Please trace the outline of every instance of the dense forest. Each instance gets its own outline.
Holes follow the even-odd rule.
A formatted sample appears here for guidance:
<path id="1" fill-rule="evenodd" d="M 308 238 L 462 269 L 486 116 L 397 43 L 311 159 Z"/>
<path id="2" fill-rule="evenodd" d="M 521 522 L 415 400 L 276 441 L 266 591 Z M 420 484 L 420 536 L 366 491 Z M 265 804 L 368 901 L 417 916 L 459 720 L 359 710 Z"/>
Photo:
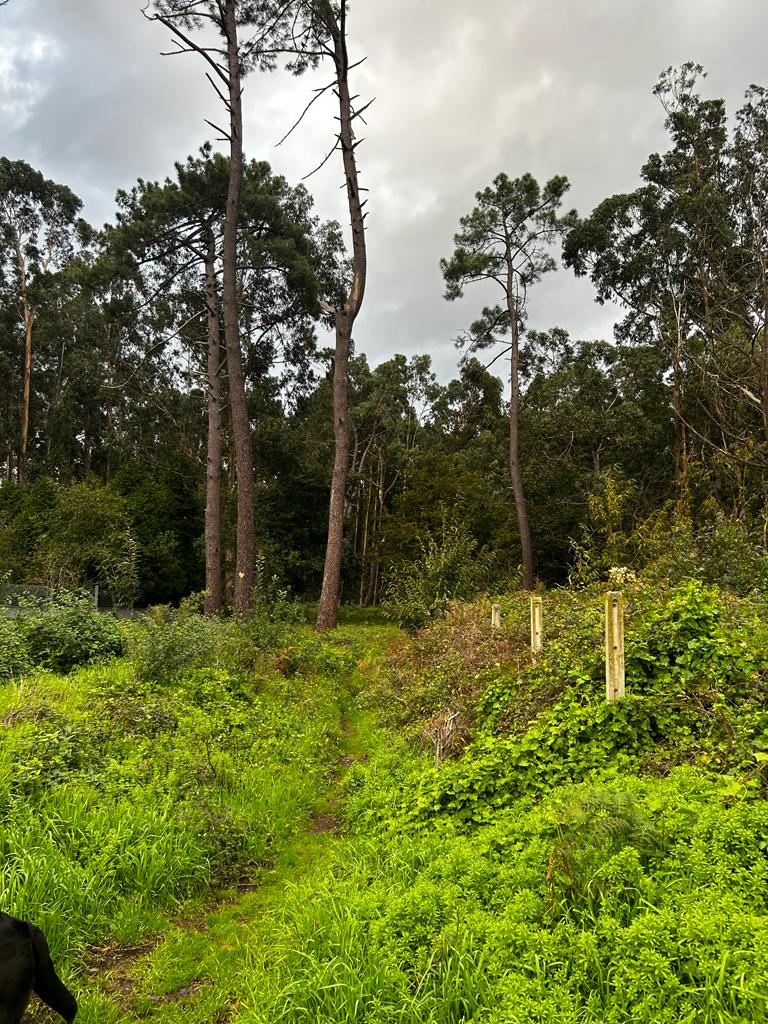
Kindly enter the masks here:
<path id="1" fill-rule="evenodd" d="M 442 262 L 448 300 L 463 296 L 470 320 L 474 283 L 487 278 L 501 285 L 501 305 L 481 307 L 456 343 L 461 353 L 455 380 L 438 381 L 428 356 L 394 356 L 371 367 L 362 337 L 349 346 L 342 600 L 373 606 L 384 599 L 392 571 L 458 529 L 485 585 L 516 577 L 560 584 L 594 557 L 636 564 L 668 519 L 696 539 L 727 528 L 747 546 L 765 547 L 768 425 L 768 92 L 754 85 L 730 124 L 724 102 L 704 95 L 701 67 L 688 65 L 665 72 L 656 86 L 669 147 L 648 157 L 635 192 L 609 196 L 585 217 L 563 209 L 568 179 L 497 176 L 459 226 L 453 254 Z M 7 582 L 76 587 L 98 584 L 120 603 L 171 603 L 224 577 L 223 602 L 233 602 L 238 511 L 231 375 L 233 353 L 224 341 L 223 276 L 230 158 L 208 146 L 178 162 L 163 182 L 144 181 L 117 193 L 114 222 L 97 231 L 80 217 L 82 204 L 72 190 L 19 160 L 0 160 L 1 291 L 0 376 L 5 401 L 0 430 L 0 567 Z M 236 290 L 247 418 L 252 447 L 257 587 L 282 586 L 310 601 L 320 594 L 334 453 L 334 369 L 339 352 L 320 346 L 355 272 L 338 223 L 321 220 L 305 185 L 290 185 L 263 160 L 244 159 L 236 241 Z M 593 281 L 597 301 L 614 300 L 624 310 L 613 339 L 571 339 L 567 324 L 543 329 L 526 318 L 528 290 L 559 264 Z M 221 566 L 206 568 L 205 507 L 220 504 Z"/>

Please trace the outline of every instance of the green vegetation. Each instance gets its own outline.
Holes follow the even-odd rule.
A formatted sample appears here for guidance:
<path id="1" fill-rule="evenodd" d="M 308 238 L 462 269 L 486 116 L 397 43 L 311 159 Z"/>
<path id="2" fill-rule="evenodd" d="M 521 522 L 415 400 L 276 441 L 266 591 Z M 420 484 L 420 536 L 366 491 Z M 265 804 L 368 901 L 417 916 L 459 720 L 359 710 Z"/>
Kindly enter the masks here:
<path id="1" fill-rule="evenodd" d="M 0 803 L 2 807 L 0 902 L 10 913 L 33 918 L 45 929 L 55 954 L 68 960 L 110 937 L 126 943 L 157 923 L 157 911 L 267 864 L 307 820 L 325 789 L 324 777 L 338 759 L 338 721 L 346 690 L 341 675 L 355 665 L 355 642 L 339 639 L 327 644 L 301 632 L 292 637 L 293 672 L 277 671 L 274 651 L 264 652 L 255 623 L 249 628 L 188 615 L 166 624 L 131 625 L 126 642 L 137 658 L 98 663 L 64 676 L 35 672 L 0 688 Z M 158 634 L 165 636 L 166 671 L 158 678 L 147 678 L 148 657 L 158 658 Z M 54 609 L 48 620 L 55 625 L 59 611 Z"/>
<path id="2" fill-rule="evenodd" d="M 639 188 L 606 197 L 586 216 L 561 215 L 567 180 L 559 175 L 540 185 L 521 166 L 501 168 L 460 223 L 455 252 L 444 262 L 448 297 L 457 298 L 467 285 L 464 355 L 452 379 L 438 379 L 429 353 L 393 354 L 375 365 L 357 348 L 348 362 L 350 446 L 342 597 L 367 608 L 389 601 L 398 620 L 415 627 L 441 611 L 449 594 L 466 599 L 516 580 L 525 561 L 511 485 L 529 510 L 533 571 L 546 585 L 601 582 L 614 564 L 639 570 L 662 557 L 675 579 L 692 575 L 743 594 L 766 585 L 768 394 L 768 217 L 768 90 L 751 85 L 737 109 L 708 94 L 702 69 L 690 63 L 663 72 L 654 91 L 666 137 L 639 169 Z M 226 409 L 228 376 L 217 372 L 222 352 L 209 339 L 205 236 L 213 245 L 213 273 L 220 284 L 228 159 L 209 145 L 177 162 L 163 181 L 140 179 L 116 196 L 112 227 L 98 232 L 81 221 L 78 197 L 19 160 L 0 159 L 0 385 L 9 402 L 0 424 L 0 577 L 15 585 L 99 587 L 119 604 L 177 603 L 193 591 L 223 585 L 224 605 L 231 603 L 236 574 L 236 488 L 232 430 L 207 416 L 209 397 Z M 248 158 L 239 228 L 242 349 L 256 479 L 254 541 L 268 573 L 305 601 L 318 599 L 322 580 L 333 448 L 333 358 L 318 346 L 322 300 L 336 308 L 348 285 L 341 227 L 317 218 L 310 194 Z M 565 229 L 561 263 L 592 282 L 597 300 L 617 302 L 622 312 L 613 336 L 585 341 L 528 317 L 526 291 L 559 260 L 553 238 Z M 468 285 L 488 274 L 503 286 L 503 305 L 485 307 Z M 205 507 L 219 529 L 220 570 L 205 569 Z M 220 465 L 220 500 L 206 494 L 209 441 Z M 517 351 L 514 395 L 504 349 Z M 437 249 L 450 252 L 450 225 Z"/>
<path id="3" fill-rule="evenodd" d="M 77 666 L 118 654 L 122 651 L 123 642 L 117 621 L 111 617 L 100 615 L 95 608 L 91 597 L 63 592 L 43 606 L 32 603 L 22 607 L 20 616 L 15 619 L 0 618 L 0 680 L 17 676 L 33 666 L 54 671 L 68 672 Z"/>
<path id="4" fill-rule="evenodd" d="M 768 1011 L 768 814 L 765 793 L 768 782 L 768 618 L 761 594 L 740 598 L 694 579 L 661 588 L 653 578 L 615 569 L 627 601 L 627 698 L 611 706 L 604 702 L 600 588 L 545 594 L 545 651 L 533 666 L 527 652 L 527 601 L 521 595 L 501 595 L 505 627 L 489 630 L 489 602 L 455 603 L 412 636 L 378 624 L 342 626 L 330 639 L 266 611 L 246 621 L 205 620 L 188 608 L 122 627 L 127 657 L 92 663 L 65 676 L 33 672 L 0 689 L 2 904 L 41 923 L 82 1002 L 84 1024 L 125 1024 L 138 1018 L 199 1024 L 224 1017 L 239 1022 L 499 1024 L 619 1022 L 737 1024 L 762 1021 Z M 448 758 L 435 768 L 432 745 L 450 719 Z"/>
<path id="5" fill-rule="evenodd" d="M 635 191 L 605 197 L 588 216 L 561 209 L 570 182 L 502 168 L 460 221 L 453 254 L 440 262 L 449 301 L 483 279 L 502 287 L 503 304 L 468 308 L 456 379 L 440 382 L 428 354 L 393 355 L 373 366 L 351 341 L 368 274 L 353 125 L 370 106 L 347 80 L 347 0 L 270 4 L 228 0 L 148 0 L 142 13 L 206 59 L 228 123 L 229 157 L 206 142 L 162 181 L 140 179 L 116 195 L 113 222 L 98 231 L 81 219 L 82 200 L 23 161 L 0 156 L 0 607 L 0 908 L 37 921 L 81 1000 L 83 1024 L 127 1024 L 138 1019 L 208 1024 L 746 1024 L 768 1018 L 768 88 L 750 85 L 738 110 L 704 94 L 704 69 L 691 62 L 663 71 L 655 88 L 668 140 L 643 163 Z M 255 68 L 277 71 L 287 46 L 297 74 L 332 55 L 353 250 L 346 253 L 340 224 L 317 216 L 311 195 L 243 152 L 241 84 Z M 528 292 L 560 259 L 622 313 L 611 340 L 572 340 L 566 328 L 529 323 Z M 621 588 L 627 612 L 627 697 L 604 701 L 603 595 Z M 543 592 L 545 648 L 530 660 L 528 600 Z M 407 298 L 377 305 L 394 340 L 414 307 Z M 98 611 L 102 607 L 143 610 L 131 622 Z M 490 629 L 490 602 L 501 604 L 504 628 Z M 335 321 L 335 349 L 317 347 Z"/>

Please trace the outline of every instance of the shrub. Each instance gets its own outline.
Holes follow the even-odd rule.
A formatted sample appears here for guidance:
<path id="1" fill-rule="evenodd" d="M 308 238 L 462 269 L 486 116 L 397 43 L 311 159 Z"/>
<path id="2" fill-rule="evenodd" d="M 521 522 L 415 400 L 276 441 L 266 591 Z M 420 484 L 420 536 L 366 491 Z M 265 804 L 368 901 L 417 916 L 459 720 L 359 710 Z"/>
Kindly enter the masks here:
<path id="1" fill-rule="evenodd" d="M 51 587 L 84 588 L 97 583 L 112 594 L 117 603 L 129 604 L 135 596 L 138 582 L 137 545 L 131 528 L 126 505 L 122 497 L 94 480 L 58 488 L 56 505 L 48 515 L 45 531 L 40 537 L 32 562 L 33 573 Z"/>
<path id="2" fill-rule="evenodd" d="M 493 560 L 492 555 L 484 549 L 478 551 L 476 542 L 465 525 L 461 521 L 444 516 L 439 534 L 429 532 L 420 540 L 421 554 L 415 561 L 403 565 L 392 574 L 386 589 L 384 608 L 388 616 L 406 628 L 418 628 L 432 618 L 442 615 L 452 599 L 470 600 L 488 580 Z"/>
<path id="3" fill-rule="evenodd" d="M 0 682 L 21 675 L 30 668 L 29 650 L 23 633 L 18 623 L 14 620 L 4 618 L 0 612 Z"/>
<path id="4" fill-rule="evenodd" d="M 36 665 L 60 672 L 68 672 L 77 666 L 102 658 L 111 657 L 121 653 L 122 641 L 118 621 L 111 616 L 101 614 L 94 608 L 90 598 L 74 594 L 62 593 L 53 603 L 35 611 L 27 617 L 19 620 L 25 637 L 30 659 Z"/>
<path id="5" fill-rule="evenodd" d="M 126 640 L 127 651 L 133 661 L 137 678 L 165 685 L 171 682 L 187 671 L 215 663 L 219 637 L 222 627 L 220 621 L 195 614 L 179 614 L 167 621 L 156 613 L 128 630 Z"/>

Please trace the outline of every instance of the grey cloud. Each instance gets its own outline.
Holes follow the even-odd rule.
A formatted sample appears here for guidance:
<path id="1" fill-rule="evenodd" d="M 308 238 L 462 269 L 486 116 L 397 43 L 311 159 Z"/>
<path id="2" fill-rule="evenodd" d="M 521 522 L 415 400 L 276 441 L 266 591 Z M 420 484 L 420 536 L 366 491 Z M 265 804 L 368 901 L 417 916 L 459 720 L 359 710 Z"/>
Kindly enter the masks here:
<path id="1" fill-rule="evenodd" d="M 396 351 L 430 351 L 443 378 L 454 372 L 457 357 L 450 341 L 490 296 L 471 292 L 459 303 L 443 302 L 438 260 L 450 251 L 459 216 L 472 208 L 474 194 L 502 170 L 514 176 L 529 170 L 541 179 L 563 172 L 572 181 L 571 204 L 586 213 L 604 196 L 634 187 L 646 155 L 664 145 L 663 115 L 650 90 L 663 67 L 695 58 L 709 70 L 708 92 L 726 98 L 732 111 L 752 81 L 765 81 L 764 41 L 768 36 L 768 5 L 760 0 L 625 0 L 419 0 L 351 0 L 350 43 L 352 54 L 369 57 L 355 73 L 355 87 L 366 99 L 376 95 L 360 157 L 364 182 L 370 189 L 370 276 L 366 303 L 355 330 L 356 344 L 375 362 Z M 130 185 L 137 177 L 160 178 L 211 134 L 202 118 L 218 119 L 220 110 L 193 57 L 160 58 L 167 40 L 162 30 L 142 19 L 137 0 L 14 0 L 0 12 L 0 29 L 50 37 L 57 46 L 57 59 L 27 65 L 33 105 L 25 122 L 6 137 L 6 155 L 27 159 L 83 196 L 87 215 L 97 223 L 112 217 L 114 189 Z M 245 83 L 246 149 L 295 181 L 315 166 L 333 139 L 333 106 L 319 104 L 301 127 L 279 150 L 274 145 L 301 110 L 312 86 L 325 80 L 321 72 L 297 81 L 283 74 L 253 77 Z M 531 293 L 530 324 L 541 329 L 560 323 L 576 337 L 608 336 L 615 311 L 594 304 L 590 285 L 560 270 Z M 338 167 L 332 162 L 308 182 L 320 215 L 346 221 Z"/>

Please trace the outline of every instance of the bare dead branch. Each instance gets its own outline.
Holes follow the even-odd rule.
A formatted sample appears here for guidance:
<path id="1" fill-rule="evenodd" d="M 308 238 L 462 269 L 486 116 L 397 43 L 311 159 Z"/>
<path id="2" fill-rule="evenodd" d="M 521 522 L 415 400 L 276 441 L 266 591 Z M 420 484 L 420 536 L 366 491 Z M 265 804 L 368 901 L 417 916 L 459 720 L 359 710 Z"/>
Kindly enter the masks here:
<path id="1" fill-rule="evenodd" d="M 366 123 L 362 116 L 365 111 L 375 102 L 375 96 L 367 103 L 357 111 L 353 111 L 351 119 L 353 122 L 356 118 L 360 118 L 364 124 Z"/>
<path id="2" fill-rule="evenodd" d="M 202 56 L 210 65 L 216 74 L 223 82 L 225 86 L 229 89 L 229 76 L 223 71 L 219 65 L 210 55 L 209 48 L 203 47 L 196 43 L 179 28 L 170 18 L 157 14 L 151 15 L 147 13 L 149 3 L 141 10 L 144 17 L 151 21 L 156 21 L 163 25 L 190 48 Z"/>
<path id="3" fill-rule="evenodd" d="M 231 113 L 231 106 L 229 101 L 214 81 L 209 73 L 205 72 L 206 77 L 222 102 L 226 109 Z"/>
<path id="4" fill-rule="evenodd" d="M 302 178 L 301 180 L 306 180 L 322 169 L 322 168 L 330 159 L 334 152 L 336 152 L 340 147 L 340 135 L 334 143 L 333 147 L 329 151 L 317 167 Z"/>
<path id="5" fill-rule="evenodd" d="M 279 141 L 276 145 L 277 149 L 299 126 L 308 112 L 314 104 L 328 89 L 332 88 L 335 83 L 331 82 L 325 86 L 314 90 L 315 94 L 311 100 L 307 104 L 297 120 Z"/>
<path id="6" fill-rule="evenodd" d="M 221 133 L 220 137 L 223 141 L 227 141 L 231 142 L 232 138 L 230 133 L 228 133 L 222 128 L 213 122 L 206 118 L 202 119 L 211 127 L 215 130 Z"/>

